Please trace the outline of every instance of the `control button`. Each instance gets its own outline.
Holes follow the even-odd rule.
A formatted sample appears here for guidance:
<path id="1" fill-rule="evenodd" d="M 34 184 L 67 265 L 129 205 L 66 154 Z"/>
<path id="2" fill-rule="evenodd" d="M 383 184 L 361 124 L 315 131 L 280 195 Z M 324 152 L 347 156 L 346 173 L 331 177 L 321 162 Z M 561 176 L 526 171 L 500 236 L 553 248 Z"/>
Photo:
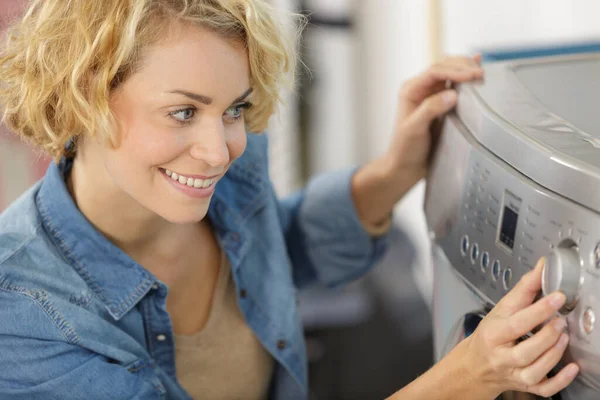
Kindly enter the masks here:
<path id="1" fill-rule="evenodd" d="M 574 309 L 579 297 L 581 269 L 581 264 L 578 250 L 574 247 L 569 247 L 559 246 L 546 257 L 542 277 L 542 289 L 545 296 L 555 291 L 562 291 L 566 296 L 566 302 L 560 312 L 565 314 Z"/>
<path id="2" fill-rule="evenodd" d="M 600 243 L 598 243 L 595 248 L 594 251 L 593 257 L 594 259 L 594 267 L 598 270 L 600 270 Z"/>
<path id="3" fill-rule="evenodd" d="M 461 252 L 464 257 L 467 253 L 469 248 L 469 239 L 467 235 L 464 235 L 461 242 Z"/>
<path id="4" fill-rule="evenodd" d="M 472 248 L 471 251 L 471 262 L 474 263 L 476 262 L 479 256 L 479 248 L 477 243 L 474 243 Z"/>
<path id="5" fill-rule="evenodd" d="M 489 256 L 488 252 L 484 252 L 481 259 L 481 267 L 484 273 L 485 272 L 486 272 L 489 265 Z"/>
<path id="6" fill-rule="evenodd" d="M 581 322 L 583 330 L 586 334 L 590 334 L 593 331 L 595 322 L 595 315 L 594 311 L 590 308 L 589 308 L 583 313 L 582 317 L 582 321 Z"/>
<path id="7" fill-rule="evenodd" d="M 499 277 L 500 275 L 500 262 L 497 260 L 496 259 L 493 263 L 492 268 L 492 277 L 495 282 Z"/>
<path id="8" fill-rule="evenodd" d="M 504 271 L 503 276 L 503 284 L 504 288 L 506 291 L 510 290 L 511 283 L 512 279 L 512 272 L 510 268 L 506 268 Z"/>

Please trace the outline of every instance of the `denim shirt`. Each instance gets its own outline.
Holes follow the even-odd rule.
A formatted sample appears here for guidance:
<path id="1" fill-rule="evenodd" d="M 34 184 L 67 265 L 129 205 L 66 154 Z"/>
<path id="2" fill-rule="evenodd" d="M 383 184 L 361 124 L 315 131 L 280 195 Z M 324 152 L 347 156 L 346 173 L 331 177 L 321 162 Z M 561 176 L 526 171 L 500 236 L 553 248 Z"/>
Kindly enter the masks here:
<path id="1" fill-rule="evenodd" d="M 88 222 L 75 205 L 64 183 L 72 162 L 64 161 L 50 166 L 45 177 L 0 215 L 0 399 L 27 400 L 190 399 L 176 379 L 173 331 L 166 305 L 168 287 L 108 240 Z M 325 174 L 314 179 L 299 193 L 280 202 L 277 198 L 268 177 L 267 140 L 264 135 L 248 135 L 248 147 L 217 185 L 208 213 L 219 242 L 229 258 L 241 310 L 248 324 L 276 362 L 269 397 L 275 399 L 302 399 L 308 397 L 307 366 L 303 333 L 298 311 L 297 290 L 312 284 L 338 286 L 360 276 L 375 263 L 385 250 L 387 237 L 371 238 L 359 221 L 350 192 L 351 170 Z"/>

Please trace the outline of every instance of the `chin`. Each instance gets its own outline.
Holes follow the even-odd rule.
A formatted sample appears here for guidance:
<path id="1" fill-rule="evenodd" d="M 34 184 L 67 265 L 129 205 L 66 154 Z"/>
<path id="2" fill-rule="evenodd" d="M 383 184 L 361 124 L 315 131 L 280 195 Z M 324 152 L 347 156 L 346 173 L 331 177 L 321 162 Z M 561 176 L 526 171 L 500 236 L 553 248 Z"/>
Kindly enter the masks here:
<path id="1" fill-rule="evenodd" d="M 208 212 L 208 207 L 199 207 L 193 210 L 182 208 L 178 210 L 174 209 L 168 210 L 164 210 L 164 212 L 156 213 L 164 219 L 169 222 L 173 224 L 192 224 L 197 223 L 204 219 Z"/>

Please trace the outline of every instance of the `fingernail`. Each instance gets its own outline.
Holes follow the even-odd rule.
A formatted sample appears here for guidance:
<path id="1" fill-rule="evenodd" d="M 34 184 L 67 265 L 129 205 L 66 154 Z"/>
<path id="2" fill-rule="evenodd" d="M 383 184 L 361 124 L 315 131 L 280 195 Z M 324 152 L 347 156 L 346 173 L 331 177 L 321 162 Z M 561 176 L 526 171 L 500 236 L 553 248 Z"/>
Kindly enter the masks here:
<path id="1" fill-rule="evenodd" d="M 562 349 L 566 348 L 567 344 L 568 344 L 569 338 L 567 334 L 563 333 L 560 338 L 556 346 L 557 346 L 558 349 Z"/>
<path id="2" fill-rule="evenodd" d="M 558 310 L 559 309 L 563 306 L 566 300 L 566 296 L 562 293 L 560 291 L 549 296 L 550 297 L 549 302 L 552 307 Z"/>
<path id="3" fill-rule="evenodd" d="M 569 366 L 565 367 L 566 369 L 566 375 L 571 378 L 573 378 L 577 375 L 579 371 L 579 367 L 575 364 L 570 364 Z"/>
<path id="4" fill-rule="evenodd" d="M 446 92 L 445 92 L 443 96 L 443 100 L 447 105 L 451 105 L 455 104 L 457 96 L 456 92 L 454 90 L 450 90 Z"/>
<path id="5" fill-rule="evenodd" d="M 537 268 L 542 267 L 545 263 L 545 257 L 541 257 L 538 261 L 538 264 L 536 266 Z"/>
<path id="6" fill-rule="evenodd" d="M 561 332 L 563 331 L 566 325 L 566 323 L 564 319 L 559 319 L 555 321 L 554 320 L 553 325 L 556 330 L 556 331 Z"/>

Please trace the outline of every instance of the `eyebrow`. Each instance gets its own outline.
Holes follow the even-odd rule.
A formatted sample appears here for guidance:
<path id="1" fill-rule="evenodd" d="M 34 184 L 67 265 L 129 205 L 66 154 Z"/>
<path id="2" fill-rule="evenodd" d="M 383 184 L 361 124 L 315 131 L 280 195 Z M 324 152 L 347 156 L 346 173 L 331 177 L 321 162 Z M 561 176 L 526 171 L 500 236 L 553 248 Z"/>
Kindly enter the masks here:
<path id="1" fill-rule="evenodd" d="M 212 104 L 213 99 L 207 96 L 183 90 L 178 89 L 168 92 L 170 93 L 183 95 L 191 99 L 203 104 L 208 105 Z M 235 99 L 232 104 L 240 102 L 247 98 L 253 91 L 253 87 L 248 89 L 242 95 Z"/>

